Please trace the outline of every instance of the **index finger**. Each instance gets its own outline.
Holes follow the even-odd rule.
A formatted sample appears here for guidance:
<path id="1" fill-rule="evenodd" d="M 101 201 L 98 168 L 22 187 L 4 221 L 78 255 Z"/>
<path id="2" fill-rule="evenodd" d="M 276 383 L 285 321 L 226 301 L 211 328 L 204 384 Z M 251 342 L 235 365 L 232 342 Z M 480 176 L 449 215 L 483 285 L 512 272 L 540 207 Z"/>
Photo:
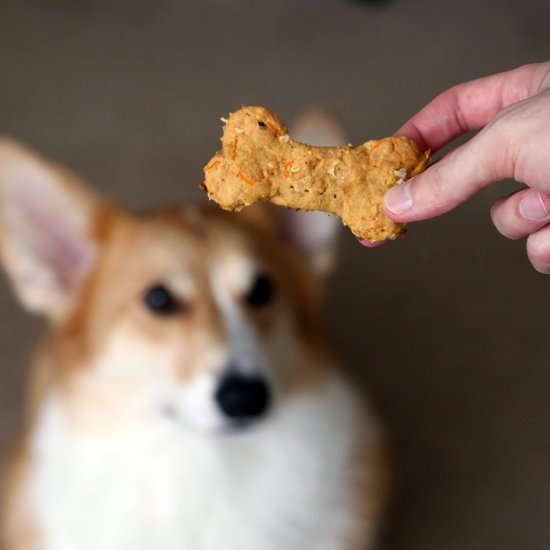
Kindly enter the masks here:
<path id="1" fill-rule="evenodd" d="M 429 103 L 401 127 L 396 133 L 413 139 L 423 149 L 437 150 L 465 132 L 481 128 L 488 124 L 500 111 L 512 104 L 532 96 L 539 92 L 545 77 L 548 77 L 548 62 L 523 66 L 513 70 L 482 78 L 454 86 L 442 93 Z"/>

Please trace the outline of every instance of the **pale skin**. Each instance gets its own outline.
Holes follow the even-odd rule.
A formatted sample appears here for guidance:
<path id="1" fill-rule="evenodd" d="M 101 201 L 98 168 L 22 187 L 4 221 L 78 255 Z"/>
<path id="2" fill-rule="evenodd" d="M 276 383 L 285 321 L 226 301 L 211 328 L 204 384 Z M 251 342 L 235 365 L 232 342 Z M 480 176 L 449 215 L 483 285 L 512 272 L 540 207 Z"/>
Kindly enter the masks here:
<path id="1" fill-rule="evenodd" d="M 414 139 L 422 149 L 430 148 L 434 152 L 469 130 L 480 130 L 473 138 L 453 150 L 425 171 L 400 186 L 391 189 L 385 196 L 384 207 L 387 216 L 398 222 L 411 222 L 428 219 L 448 212 L 474 195 L 484 187 L 504 179 L 512 178 L 527 187 L 496 202 L 491 209 L 492 220 L 498 231 L 507 238 L 516 239 L 527 237 L 527 254 L 534 268 L 541 273 L 550 273 L 550 62 L 528 65 L 506 72 L 457 85 L 439 95 L 403 125 L 396 133 Z"/>

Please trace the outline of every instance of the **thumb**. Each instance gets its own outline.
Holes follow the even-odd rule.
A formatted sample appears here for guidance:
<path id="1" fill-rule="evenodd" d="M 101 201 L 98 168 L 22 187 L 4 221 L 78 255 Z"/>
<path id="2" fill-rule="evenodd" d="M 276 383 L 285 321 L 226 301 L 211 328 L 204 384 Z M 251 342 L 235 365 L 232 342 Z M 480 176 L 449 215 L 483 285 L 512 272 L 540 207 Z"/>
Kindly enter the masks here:
<path id="1" fill-rule="evenodd" d="M 486 139 L 487 134 L 482 131 L 468 142 L 454 150 L 432 165 L 423 173 L 389 190 L 384 199 L 384 210 L 388 217 L 398 222 L 408 222 L 431 218 L 449 211 L 468 199 L 482 188 L 498 180 L 512 176 L 513 168 L 505 153 L 509 148 L 499 140 Z"/>

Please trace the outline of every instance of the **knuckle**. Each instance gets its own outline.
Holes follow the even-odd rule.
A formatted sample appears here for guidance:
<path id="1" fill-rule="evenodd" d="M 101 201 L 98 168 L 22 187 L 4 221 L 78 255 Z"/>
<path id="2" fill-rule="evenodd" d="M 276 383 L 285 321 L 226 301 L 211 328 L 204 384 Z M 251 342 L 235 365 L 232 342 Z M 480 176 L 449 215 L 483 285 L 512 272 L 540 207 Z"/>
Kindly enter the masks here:
<path id="1" fill-rule="evenodd" d="M 431 209 L 435 212 L 439 212 L 447 208 L 449 201 L 447 180 L 448 182 L 448 176 L 446 167 L 444 161 L 439 161 L 430 167 L 429 173 L 425 174 L 428 179 L 429 177 L 428 183 L 425 187 L 427 193 L 429 193 L 429 197 L 426 197 Z"/>
<path id="2" fill-rule="evenodd" d="M 512 105 L 503 111 L 480 132 L 477 137 L 481 143 L 482 147 L 486 154 L 486 161 L 480 165 L 480 171 L 483 172 L 482 168 L 485 167 L 485 173 L 481 174 L 480 179 L 487 182 L 491 182 L 510 177 L 515 177 L 517 172 L 518 156 L 521 142 L 518 138 L 518 125 L 514 111 L 516 107 Z"/>

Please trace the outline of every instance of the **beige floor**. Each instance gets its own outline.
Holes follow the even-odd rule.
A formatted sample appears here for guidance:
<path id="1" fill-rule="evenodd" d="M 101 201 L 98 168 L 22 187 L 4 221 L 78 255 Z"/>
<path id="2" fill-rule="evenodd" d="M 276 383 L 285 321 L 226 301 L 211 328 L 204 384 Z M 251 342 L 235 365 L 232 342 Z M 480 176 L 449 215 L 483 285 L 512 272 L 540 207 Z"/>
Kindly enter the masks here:
<path id="1" fill-rule="evenodd" d="M 288 120 L 313 103 L 329 104 L 342 114 L 354 142 L 391 133 L 422 104 L 453 83 L 550 57 L 549 0 L 495 0 L 458 2 L 395 0 L 377 5 L 349 0 L 170 0 L 146 1 L 4 0 L 0 9 L 0 132 L 13 135 L 72 166 L 105 193 L 136 210 L 175 200 L 203 200 L 196 188 L 203 164 L 217 147 L 221 115 L 243 104 L 267 104 Z M 342 355 L 374 398 L 393 438 L 400 475 L 398 492 L 385 537 L 384 549 L 422 550 L 547 550 L 550 536 L 550 277 L 536 274 L 527 263 L 522 242 L 507 242 L 496 234 L 487 216 L 490 203 L 514 185 L 504 184 L 488 190 L 450 215 L 412 227 L 408 238 L 376 250 L 364 250 L 347 234 L 342 234 L 342 250 L 327 309 L 327 319 Z M 22 381 L 33 343 L 42 327 L 19 311 L 4 281 L 0 293 L 0 344 L 4 361 L 0 370 L 0 449 L 4 450 L 18 423 Z"/>

